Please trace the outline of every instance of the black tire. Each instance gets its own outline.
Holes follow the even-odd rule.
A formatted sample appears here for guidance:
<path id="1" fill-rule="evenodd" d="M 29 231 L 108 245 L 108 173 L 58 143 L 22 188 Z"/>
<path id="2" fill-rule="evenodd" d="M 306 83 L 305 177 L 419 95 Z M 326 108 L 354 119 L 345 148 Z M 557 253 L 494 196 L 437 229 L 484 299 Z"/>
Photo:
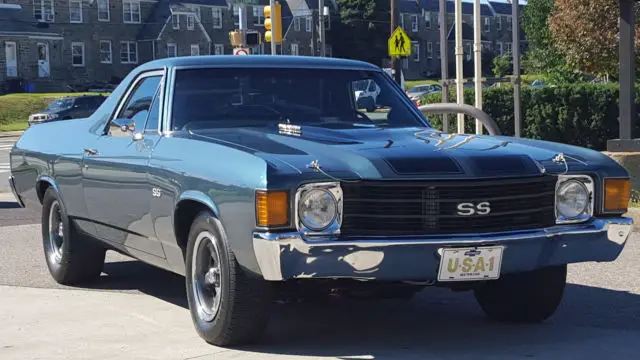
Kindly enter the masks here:
<path id="1" fill-rule="evenodd" d="M 238 264 L 225 238 L 222 234 L 218 220 L 210 212 L 202 212 L 193 221 L 189 235 L 186 252 L 186 288 L 189 307 L 194 325 L 200 337 L 209 343 L 218 346 L 232 346 L 246 344 L 256 341 L 262 334 L 269 321 L 269 308 L 273 300 L 271 288 L 265 280 L 248 277 Z M 201 281 L 194 280 L 194 273 L 202 275 L 208 266 L 209 272 L 215 274 L 209 284 L 201 284 L 208 277 L 199 275 Z M 212 295 L 198 296 L 199 291 L 209 292 L 216 282 L 220 286 Z M 207 301 L 215 302 L 215 295 L 219 295 L 219 303 L 215 310 Z M 202 268 L 200 259 L 213 259 Z M 208 254 L 212 245 L 219 257 Z M 201 312 L 199 304 L 205 304 L 206 312 Z M 216 271 L 215 263 L 220 263 Z"/>
<path id="2" fill-rule="evenodd" d="M 67 214 L 57 192 L 51 186 L 45 193 L 43 199 L 42 216 L 41 220 L 44 255 L 50 274 L 56 282 L 66 285 L 72 285 L 94 280 L 100 277 L 104 264 L 106 250 L 95 240 L 78 232 L 74 227 Z M 62 226 L 62 232 L 51 229 L 52 217 L 54 222 Z"/>
<path id="3" fill-rule="evenodd" d="M 475 296 L 479 304 L 487 315 L 495 320 L 509 322 L 524 322 L 537 323 L 545 320 L 554 314 L 561 302 L 566 284 L 567 265 L 560 265 L 541 269 L 525 273 L 515 274 L 509 274 L 500 279 L 488 282 L 475 290 Z"/>

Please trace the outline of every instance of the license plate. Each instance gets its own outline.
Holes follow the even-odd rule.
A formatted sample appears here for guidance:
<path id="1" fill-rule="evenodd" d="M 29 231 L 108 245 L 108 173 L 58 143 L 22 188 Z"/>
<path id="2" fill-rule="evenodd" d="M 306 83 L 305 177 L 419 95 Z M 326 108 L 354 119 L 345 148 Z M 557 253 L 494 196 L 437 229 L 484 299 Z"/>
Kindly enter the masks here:
<path id="1" fill-rule="evenodd" d="M 504 247 L 500 246 L 494 247 L 456 248 L 442 249 L 441 261 L 438 276 L 438 281 L 442 282 L 449 281 L 470 281 L 498 279 L 500 275 L 500 271 L 503 251 Z"/>

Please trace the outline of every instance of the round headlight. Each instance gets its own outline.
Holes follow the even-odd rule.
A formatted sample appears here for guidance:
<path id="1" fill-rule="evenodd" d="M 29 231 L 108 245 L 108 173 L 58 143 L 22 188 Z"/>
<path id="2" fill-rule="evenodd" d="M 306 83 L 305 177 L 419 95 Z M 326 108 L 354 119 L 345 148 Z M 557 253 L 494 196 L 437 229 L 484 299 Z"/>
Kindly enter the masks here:
<path id="1" fill-rule="evenodd" d="M 337 203 L 335 198 L 329 191 L 322 189 L 313 189 L 303 193 L 300 199 L 299 206 L 299 216 L 302 224 L 311 230 L 316 231 L 321 231 L 327 228 L 333 222 L 337 215 Z"/>
<path id="2" fill-rule="evenodd" d="M 557 201 L 556 207 L 559 215 L 567 219 L 575 219 L 587 211 L 589 203 L 589 193 L 585 185 L 581 181 L 570 180 L 561 184 L 556 193 Z"/>

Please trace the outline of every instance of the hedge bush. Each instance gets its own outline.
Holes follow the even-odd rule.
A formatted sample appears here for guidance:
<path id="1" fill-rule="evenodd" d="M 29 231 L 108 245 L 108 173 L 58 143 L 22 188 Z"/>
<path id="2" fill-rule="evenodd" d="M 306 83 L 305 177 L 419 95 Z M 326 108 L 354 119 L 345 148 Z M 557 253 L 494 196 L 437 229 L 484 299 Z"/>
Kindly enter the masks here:
<path id="1" fill-rule="evenodd" d="M 521 136 L 526 137 L 570 144 L 601 151 L 606 150 L 606 141 L 619 136 L 619 126 L 618 122 L 619 112 L 618 102 L 619 96 L 619 87 L 614 84 L 570 84 L 554 87 L 533 88 L 521 87 L 521 109 L 522 129 Z M 514 135 L 513 87 L 496 87 L 483 89 L 483 110 L 496 121 L 502 133 L 510 136 Z M 464 91 L 465 104 L 474 104 L 474 89 L 468 88 Z M 466 116 L 465 129 L 466 133 L 475 133 L 475 120 Z M 434 127 L 442 129 L 441 115 L 428 115 Z M 423 101 L 427 103 L 441 102 L 441 97 L 438 93 L 426 96 Z M 449 131 L 456 131 L 456 115 L 449 115 Z M 640 115 L 635 127 L 634 134 L 640 135 Z M 640 97 L 636 97 L 636 113 L 640 113 Z M 455 102 L 455 89 L 452 89 L 449 100 Z"/>

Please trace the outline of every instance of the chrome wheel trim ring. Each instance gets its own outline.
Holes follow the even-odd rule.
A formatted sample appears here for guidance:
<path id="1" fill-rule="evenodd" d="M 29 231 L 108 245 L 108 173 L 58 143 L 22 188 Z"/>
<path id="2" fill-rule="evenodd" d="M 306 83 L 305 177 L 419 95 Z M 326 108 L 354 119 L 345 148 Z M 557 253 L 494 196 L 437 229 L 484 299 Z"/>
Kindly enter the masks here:
<path id="1" fill-rule="evenodd" d="M 58 200 L 54 200 L 50 207 L 48 221 L 49 239 L 49 257 L 51 262 L 55 264 L 60 264 L 62 260 L 62 248 L 64 241 L 64 225 L 62 219 L 61 208 Z"/>
<path id="2" fill-rule="evenodd" d="M 214 320 L 220 308 L 222 288 L 220 258 L 220 252 L 215 237 L 211 232 L 205 231 L 199 233 L 195 241 L 191 262 L 191 290 L 193 294 L 195 309 L 200 319 L 206 322 L 210 322 Z"/>

